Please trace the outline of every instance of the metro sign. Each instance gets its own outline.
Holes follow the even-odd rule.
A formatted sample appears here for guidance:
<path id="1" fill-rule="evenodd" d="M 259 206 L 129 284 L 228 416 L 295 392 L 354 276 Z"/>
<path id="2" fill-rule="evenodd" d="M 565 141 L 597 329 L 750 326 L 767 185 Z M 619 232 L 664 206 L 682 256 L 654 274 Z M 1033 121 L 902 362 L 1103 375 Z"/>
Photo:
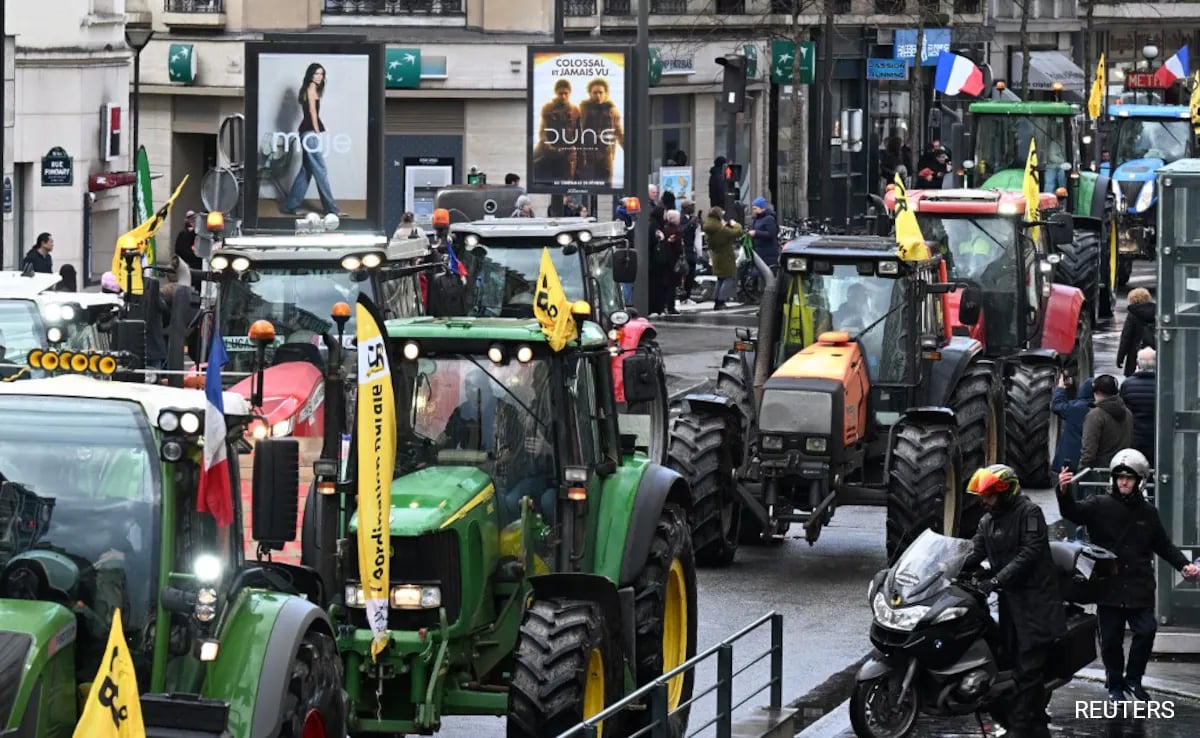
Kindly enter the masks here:
<path id="1" fill-rule="evenodd" d="M 1168 89 L 1170 85 L 1164 84 L 1151 72 L 1127 72 L 1125 76 L 1124 87 L 1127 90 L 1150 89 Z"/>

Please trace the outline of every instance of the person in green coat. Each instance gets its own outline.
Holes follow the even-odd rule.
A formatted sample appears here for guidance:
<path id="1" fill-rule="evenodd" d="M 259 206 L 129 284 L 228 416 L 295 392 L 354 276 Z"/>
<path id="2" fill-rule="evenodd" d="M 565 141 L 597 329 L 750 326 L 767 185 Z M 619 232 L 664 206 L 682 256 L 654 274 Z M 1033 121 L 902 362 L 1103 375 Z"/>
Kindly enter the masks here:
<path id="1" fill-rule="evenodd" d="M 734 221 L 726 219 L 723 209 L 719 207 L 712 207 L 703 222 L 702 230 L 706 236 L 713 274 L 717 279 L 717 285 L 714 295 L 714 309 L 719 310 L 725 308 L 725 302 L 734 288 L 737 268 L 736 261 L 736 253 L 743 231 L 741 225 Z"/>

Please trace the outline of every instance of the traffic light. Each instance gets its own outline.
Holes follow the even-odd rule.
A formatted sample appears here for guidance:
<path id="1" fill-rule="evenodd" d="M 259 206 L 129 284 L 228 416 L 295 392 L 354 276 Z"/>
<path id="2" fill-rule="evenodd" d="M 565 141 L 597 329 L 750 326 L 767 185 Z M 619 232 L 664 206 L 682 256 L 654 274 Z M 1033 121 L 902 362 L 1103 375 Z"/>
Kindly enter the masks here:
<path id="1" fill-rule="evenodd" d="M 733 201 L 741 201 L 740 183 L 742 182 L 742 175 L 743 165 L 730 163 L 726 167 L 726 177 L 727 191 L 732 197 Z"/>
<path id="2" fill-rule="evenodd" d="M 721 106 L 725 112 L 739 113 L 744 111 L 745 107 L 747 58 L 741 54 L 731 55 L 715 59 L 717 63 L 724 67 Z"/>

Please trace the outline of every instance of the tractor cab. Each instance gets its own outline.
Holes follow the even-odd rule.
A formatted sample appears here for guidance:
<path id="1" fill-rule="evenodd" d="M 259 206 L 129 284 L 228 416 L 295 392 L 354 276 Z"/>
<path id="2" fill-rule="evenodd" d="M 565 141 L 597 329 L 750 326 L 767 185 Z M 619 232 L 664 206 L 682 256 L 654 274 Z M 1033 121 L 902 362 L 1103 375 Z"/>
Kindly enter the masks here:
<path id="1" fill-rule="evenodd" d="M 16 272 L 0 272 L 0 348 L 0 378 L 36 376 L 39 372 L 25 371 L 29 351 L 62 348 L 77 351 L 104 350 L 110 348 L 120 302 L 118 296 L 101 293 L 69 293 L 54 290 L 60 279 L 58 275 L 39 274 L 24 276 Z"/>
<path id="2" fill-rule="evenodd" d="M 962 165 L 969 173 L 968 180 L 971 186 L 989 189 L 1020 191 L 1031 139 L 1035 140 L 1041 166 L 1046 170 L 1042 180 L 1042 192 L 1054 193 L 1059 187 L 1072 188 L 1071 180 L 1079 176 L 1080 156 L 1075 119 L 1080 111 L 1077 105 L 1059 102 L 1018 102 L 984 101 L 970 104 L 969 111 L 975 122 L 973 140 L 975 144 L 974 155 Z"/>
<path id="3" fill-rule="evenodd" d="M 250 374 L 256 360 L 257 344 L 247 336 L 251 325 L 260 320 L 270 321 L 275 333 L 265 352 L 268 393 L 262 409 L 272 436 L 320 436 L 321 379 L 329 353 L 327 343 L 337 331 L 329 307 L 340 302 L 352 304 L 361 291 L 379 303 L 388 317 L 420 315 L 422 302 L 418 272 L 431 249 L 426 238 L 394 239 L 359 233 L 321 233 L 230 237 L 209 259 L 209 278 L 220 285 L 213 309 L 230 361 L 222 375 L 235 392 L 249 398 L 251 390 Z M 346 328 L 346 335 L 354 335 L 353 314 Z"/>

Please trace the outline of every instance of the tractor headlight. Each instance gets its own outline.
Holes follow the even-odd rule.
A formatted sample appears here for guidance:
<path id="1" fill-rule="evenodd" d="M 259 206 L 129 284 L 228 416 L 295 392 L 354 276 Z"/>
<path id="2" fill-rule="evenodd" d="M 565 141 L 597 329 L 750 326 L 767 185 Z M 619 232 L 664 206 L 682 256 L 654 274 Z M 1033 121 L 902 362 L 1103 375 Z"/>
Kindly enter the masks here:
<path id="1" fill-rule="evenodd" d="M 882 275 L 895 275 L 899 274 L 899 262 L 897 261 L 887 260 L 878 262 L 878 273 Z"/>
<path id="2" fill-rule="evenodd" d="M 178 430 L 180 422 L 179 415 L 172 411 L 162 411 L 158 417 L 158 427 L 165 432 L 172 433 Z"/>
<path id="3" fill-rule="evenodd" d="M 787 272 L 792 273 L 802 273 L 808 271 L 808 260 L 803 258 L 794 258 L 786 261 L 785 266 Z"/>
<path id="4" fill-rule="evenodd" d="M 182 443 L 175 439 L 170 439 L 163 443 L 161 449 L 161 456 L 163 460 L 172 463 L 179 461 L 184 456 L 184 448 Z"/>
<path id="5" fill-rule="evenodd" d="M 207 583 L 215 582 L 219 580 L 222 572 L 222 564 L 220 559 L 216 556 L 212 554 L 201 554 L 196 557 L 193 563 L 193 573 L 199 581 Z"/>
<path id="6" fill-rule="evenodd" d="M 215 590 L 211 588 L 203 588 L 198 591 L 193 613 L 198 622 L 207 623 L 213 620 L 216 615 L 217 595 Z"/>
<path id="7" fill-rule="evenodd" d="M 194 412 L 186 412 L 179 416 L 179 427 L 185 434 L 195 434 L 199 432 L 201 425 L 200 416 Z"/>
<path id="8" fill-rule="evenodd" d="M 362 265 L 362 261 L 358 256 L 348 255 L 342 259 L 340 263 L 343 269 L 350 271 L 356 270 Z"/>
<path id="9" fill-rule="evenodd" d="M 365 598 L 363 588 L 360 583 L 347 583 L 345 586 L 344 597 L 346 606 L 356 608 L 365 608 Z"/>
<path id="10" fill-rule="evenodd" d="M 63 321 L 63 306 L 55 303 L 56 304 L 47 304 L 42 307 L 41 311 L 44 318 L 48 322 L 56 323 Z"/>
<path id="11" fill-rule="evenodd" d="M 561 246 L 568 246 L 572 241 L 572 237 L 570 233 L 559 233 L 556 238 L 557 243 Z"/>
<path id="12" fill-rule="evenodd" d="M 236 272 L 240 273 L 244 272 L 250 268 L 250 260 L 244 257 L 235 257 L 231 263 L 232 269 Z"/>
<path id="13" fill-rule="evenodd" d="M 275 423 L 271 428 L 271 435 L 274 437 L 282 437 L 290 435 L 293 432 L 295 424 L 295 415 L 284 420 Z"/>
<path id="14" fill-rule="evenodd" d="M 1021 211 L 1015 203 L 1008 202 L 1006 203 L 1001 203 L 998 207 L 998 214 L 1007 216 L 1012 215 L 1017 215 Z"/>
<path id="15" fill-rule="evenodd" d="M 209 263 L 211 270 L 216 271 L 223 271 L 228 268 L 229 264 L 228 258 L 222 255 L 215 255 L 210 258 Z"/>
<path id="16" fill-rule="evenodd" d="M 584 244 L 588 243 L 592 240 L 593 236 L 591 232 L 586 230 L 578 232 L 576 236 L 579 242 Z"/>
<path id="17" fill-rule="evenodd" d="M 921 605 L 898 608 L 893 608 L 888 605 L 882 592 L 878 592 L 875 596 L 873 604 L 873 613 L 876 622 L 882 626 L 896 630 L 907 631 L 913 630 L 917 624 L 930 610 L 929 606 Z"/>
<path id="18" fill-rule="evenodd" d="M 414 585 L 397 585 L 392 587 L 389 601 L 392 608 L 401 609 L 431 609 L 440 607 L 442 602 L 440 588 L 436 586 Z"/>
<path id="19" fill-rule="evenodd" d="M 808 452 L 822 454 L 827 452 L 828 446 L 828 439 L 821 437 L 808 437 L 805 442 L 805 450 Z"/>
<path id="20" fill-rule="evenodd" d="M 62 329 L 56 326 L 47 329 L 47 342 L 56 344 L 62 342 L 64 337 Z"/>
<path id="21" fill-rule="evenodd" d="M 362 257 L 361 262 L 364 267 L 371 269 L 378 267 L 382 262 L 382 257 L 376 253 L 369 253 Z"/>
<path id="22" fill-rule="evenodd" d="M 1152 206 L 1155 194 L 1155 185 L 1154 181 L 1147 181 L 1140 190 L 1135 202 L 1135 210 L 1140 213 L 1144 212 Z"/>
<path id="23" fill-rule="evenodd" d="M 762 446 L 765 451 L 781 451 L 783 447 L 783 436 L 779 435 L 764 435 L 762 439 Z"/>

